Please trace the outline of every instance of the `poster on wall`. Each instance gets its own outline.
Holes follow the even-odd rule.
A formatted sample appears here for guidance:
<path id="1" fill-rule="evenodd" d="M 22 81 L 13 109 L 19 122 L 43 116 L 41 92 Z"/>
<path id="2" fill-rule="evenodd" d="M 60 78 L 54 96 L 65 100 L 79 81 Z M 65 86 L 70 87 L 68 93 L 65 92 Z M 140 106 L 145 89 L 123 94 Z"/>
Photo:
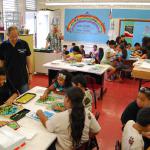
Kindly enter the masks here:
<path id="1" fill-rule="evenodd" d="M 125 27 L 125 31 L 124 32 L 125 37 L 129 38 L 133 38 L 133 32 L 134 26 L 130 25 L 126 25 Z"/>
<path id="2" fill-rule="evenodd" d="M 100 9 L 102 10 L 96 9 L 66 9 L 65 12 L 65 17 L 64 40 L 69 41 L 80 41 L 92 43 L 92 42 L 99 43 L 106 43 L 106 42 L 108 39 L 109 21 L 110 21 L 109 14 L 109 9 Z"/>
<path id="3" fill-rule="evenodd" d="M 142 38 L 146 36 L 150 37 L 150 22 L 146 20 L 145 21 L 143 20 L 144 21 L 133 20 L 127 21 L 129 20 L 121 20 L 120 33 L 120 35 L 125 34 L 125 35 L 127 42 L 132 44 L 133 45 L 138 42 L 138 43 L 142 43 Z"/>

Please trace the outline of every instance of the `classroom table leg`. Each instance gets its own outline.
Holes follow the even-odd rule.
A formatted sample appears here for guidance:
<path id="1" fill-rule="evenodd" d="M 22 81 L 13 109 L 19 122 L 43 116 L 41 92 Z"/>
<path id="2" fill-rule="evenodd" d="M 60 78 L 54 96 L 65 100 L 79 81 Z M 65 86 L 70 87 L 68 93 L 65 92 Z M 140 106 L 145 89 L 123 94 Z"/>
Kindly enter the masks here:
<path id="1" fill-rule="evenodd" d="M 139 91 L 142 85 L 142 79 L 139 79 Z"/>
<path id="2" fill-rule="evenodd" d="M 100 91 L 100 96 L 99 94 L 98 100 L 102 100 L 104 95 L 107 91 L 107 88 L 104 88 L 104 80 L 105 74 L 104 72 L 101 76 L 101 80 Z"/>

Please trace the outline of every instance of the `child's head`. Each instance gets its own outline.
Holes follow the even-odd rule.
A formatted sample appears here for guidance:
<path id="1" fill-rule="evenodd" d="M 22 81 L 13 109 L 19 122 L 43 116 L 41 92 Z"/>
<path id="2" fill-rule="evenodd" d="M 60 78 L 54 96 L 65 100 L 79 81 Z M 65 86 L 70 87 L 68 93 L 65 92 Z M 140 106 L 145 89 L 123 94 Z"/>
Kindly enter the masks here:
<path id="1" fill-rule="evenodd" d="M 4 68 L 0 68 L 0 87 L 3 86 L 6 80 L 6 72 Z"/>
<path id="2" fill-rule="evenodd" d="M 67 45 L 63 45 L 63 50 L 67 50 Z"/>
<path id="3" fill-rule="evenodd" d="M 79 46 L 74 46 L 73 49 L 73 53 L 76 54 L 80 54 L 81 52 L 79 48 Z"/>
<path id="4" fill-rule="evenodd" d="M 121 37 L 119 35 L 116 39 L 116 43 L 119 44 L 121 43 Z"/>
<path id="5" fill-rule="evenodd" d="M 87 85 L 87 83 L 85 77 L 81 74 L 79 74 L 77 75 L 72 78 L 72 83 L 73 87 L 85 88 L 83 89 L 85 89 Z"/>
<path id="6" fill-rule="evenodd" d="M 84 45 L 80 45 L 80 50 L 83 50 L 84 49 Z"/>
<path id="7" fill-rule="evenodd" d="M 136 120 L 136 124 L 137 122 L 139 124 L 142 130 L 142 132 L 150 132 L 150 107 L 147 107 L 142 109 L 138 112 Z"/>
<path id="8" fill-rule="evenodd" d="M 141 50 L 141 47 L 140 43 L 135 43 L 134 46 L 135 50 Z"/>
<path id="9" fill-rule="evenodd" d="M 76 43 L 72 43 L 72 47 L 76 46 Z"/>
<path id="10" fill-rule="evenodd" d="M 130 50 L 132 46 L 131 43 L 129 43 L 126 45 L 126 49 Z"/>
<path id="11" fill-rule="evenodd" d="M 83 92 L 80 88 L 76 87 L 70 87 L 72 88 L 68 88 L 65 93 L 65 95 L 64 104 L 65 108 L 69 109 L 67 108 L 73 108 L 78 106 L 82 106 L 83 105 L 82 100 L 83 102 L 84 94 Z"/>
<path id="12" fill-rule="evenodd" d="M 113 49 L 115 48 L 116 42 L 114 40 L 110 40 L 112 41 L 109 41 L 109 47 Z"/>
<path id="13" fill-rule="evenodd" d="M 96 51 L 97 49 L 97 45 L 93 45 L 93 50 Z"/>
<path id="14" fill-rule="evenodd" d="M 140 108 L 149 107 L 150 107 L 150 88 L 146 87 L 141 87 L 138 94 L 137 100 L 137 104 Z"/>
<path id="15" fill-rule="evenodd" d="M 62 71 L 59 71 L 57 78 L 57 80 L 58 84 L 65 87 L 66 88 L 71 86 L 71 79 L 72 77 L 70 72 L 69 74 L 69 72 L 65 70 L 60 70 Z"/>
<path id="16" fill-rule="evenodd" d="M 121 41 L 124 41 L 125 39 L 125 35 L 121 35 Z"/>

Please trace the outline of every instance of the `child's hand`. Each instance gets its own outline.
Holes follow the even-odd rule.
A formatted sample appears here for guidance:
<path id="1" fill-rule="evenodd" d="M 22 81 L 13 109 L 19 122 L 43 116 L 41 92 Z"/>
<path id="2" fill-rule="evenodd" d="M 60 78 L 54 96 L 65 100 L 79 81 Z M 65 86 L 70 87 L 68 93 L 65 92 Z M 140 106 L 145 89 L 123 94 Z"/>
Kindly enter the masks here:
<path id="1" fill-rule="evenodd" d="M 48 96 L 47 94 L 42 95 L 44 96 L 40 96 L 40 99 L 44 101 L 45 100 L 49 97 Z"/>
<path id="2" fill-rule="evenodd" d="M 39 109 L 38 111 L 37 109 L 36 115 L 39 116 L 44 113 L 43 112 L 43 111 Z"/>
<path id="3" fill-rule="evenodd" d="M 10 105 L 12 105 L 14 100 L 13 99 L 9 99 L 4 103 L 9 106 Z"/>

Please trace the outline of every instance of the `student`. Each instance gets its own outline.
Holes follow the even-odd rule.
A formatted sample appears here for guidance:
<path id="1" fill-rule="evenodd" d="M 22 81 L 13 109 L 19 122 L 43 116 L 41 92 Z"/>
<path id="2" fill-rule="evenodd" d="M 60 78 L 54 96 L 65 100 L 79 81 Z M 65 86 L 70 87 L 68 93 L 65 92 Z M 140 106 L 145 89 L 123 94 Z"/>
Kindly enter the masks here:
<path id="1" fill-rule="evenodd" d="M 97 58 L 98 56 L 98 54 L 97 45 L 93 45 L 93 49 L 90 53 L 89 56 L 92 58 Z"/>
<path id="2" fill-rule="evenodd" d="M 136 57 L 141 56 L 142 56 L 142 49 L 140 43 L 135 43 L 134 46 L 134 50 L 135 50 L 133 54 L 131 55 L 136 56 L 138 56 Z"/>
<path id="3" fill-rule="evenodd" d="M 150 132 L 150 107 L 146 107 L 148 108 L 144 108 L 139 111 L 137 115 L 136 122 L 132 120 L 128 121 L 125 126 L 124 129 L 122 137 L 122 150 L 144 150 L 144 142 L 142 137 L 142 133 Z"/>
<path id="4" fill-rule="evenodd" d="M 0 68 L 0 105 L 7 104 L 7 105 L 11 105 L 17 97 L 18 96 L 18 92 L 17 91 L 9 80 L 6 79 L 6 73 L 4 68 Z"/>
<path id="5" fill-rule="evenodd" d="M 47 88 L 44 93 L 43 96 L 39 97 L 43 100 L 46 100 L 48 96 L 48 94 L 52 91 L 58 94 L 64 94 L 65 89 L 71 87 L 71 74 L 68 72 L 64 70 L 63 70 L 59 72 L 58 73 L 58 74 L 56 78 L 56 79 L 52 85 L 49 85 L 51 86 Z"/>
<path id="6" fill-rule="evenodd" d="M 131 120 L 136 121 L 137 114 L 140 109 L 146 107 L 150 107 L 150 88 L 146 87 L 141 87 L 139 91 L 137 99 L 129 104 L 125 109 L 122 114 L 121 119 L 121 123 L 122 121 L 123 127 L 127 122 L 127 121 Z"/>
<path id="7" fill-rule="evenodd" d="M 87 87 L 87 83 L 85 77 L 81 74 L 79 74 L 75 76 L 72 78 L 72 83 L 73 87 L 79 87 L 81 90 L 82 88 L 82 90 L 85 94 L 83 101 L 83 104 L 85 107 L 86 108 L 90 111 L 92 111 L 92 96 L 90 91 Z"/>
<path id="8" fill-rule="evenodd" d="M 99 124 L 95 118 L 92 113 L 85 109 L 83 103 L 84 94 L 82 90 L 81 89 L 76 87 L 72 87 L 72 88 L 67 89 L 65 98 L 64 103 L 66 110 L 66 111 L 58 113 L 54 115 L 48 120 L 46 116 L 43 114 L 42 110 L 38 110 L 37 113 L 42 123 L 47 129 L 48 131 L 57 135 L 56 148 L 58 150 L 72 150 L 79 146 L 79 145 L 88 141 L 89 139 L 89 135 L 96 135 L 100 130 L 101 129 Z"/>
<path id="9" fill-rule="evenodd" d="M 63 45 L 63 55 L 68 55 L 69 53 L 68 48 L 67 50 L 67 45 Z"/>
<path id="10" fill-rule="evenodd" d="M 150 59 L 150 37 L 144 37 L 142 40 L 143 56 L 142 54 L 141 58 L 144 59 Z"/>
<path id="11" fill-rule="evenodd" d="M 72 53 L 70 53 L 66 56 L 65 57 L 66 60 L 71 61 L 81 62 L 82 60 L 82 56 L 80 50 L 78 46 L 74 46 L 73 49 Z"/>
<path id="12" fill-rule="evenodd" d="M 71 47 L 69 52 L 72 53 L 73 51 L 74 46 L 76 46 L 76 43 L 72 43 L 72 47 Z"/>
<path id="13" fill-rule="evenodd" d="M 80 51 L 83 57 L 85 57 L 85 54 L 84 45 L 80 45 Z"/>
<path id="14" fill-rule="evenodd" d="M 125 35 L 121 35 L 121 43 L 119 44 L 124 45 L 125 48 L 127 44 L 127 43 L 125 39 Z"/>

